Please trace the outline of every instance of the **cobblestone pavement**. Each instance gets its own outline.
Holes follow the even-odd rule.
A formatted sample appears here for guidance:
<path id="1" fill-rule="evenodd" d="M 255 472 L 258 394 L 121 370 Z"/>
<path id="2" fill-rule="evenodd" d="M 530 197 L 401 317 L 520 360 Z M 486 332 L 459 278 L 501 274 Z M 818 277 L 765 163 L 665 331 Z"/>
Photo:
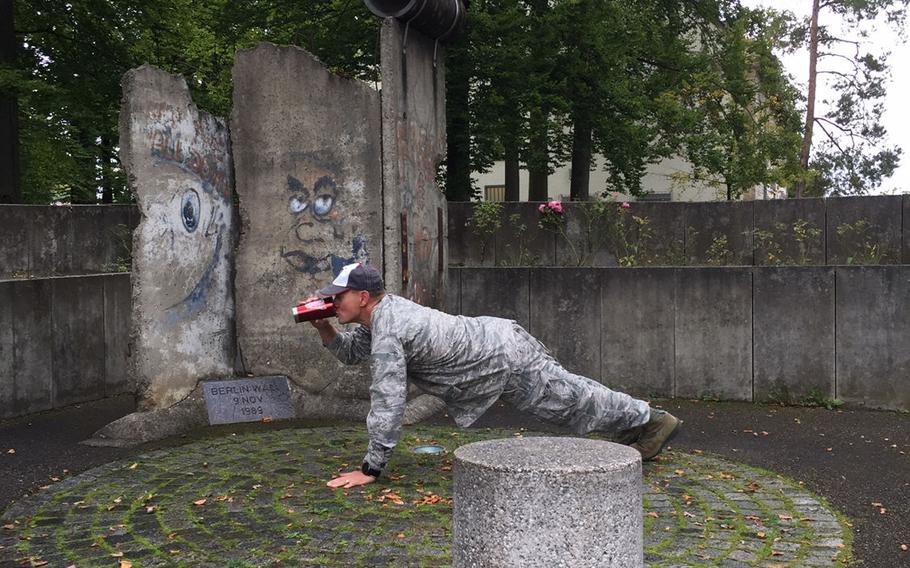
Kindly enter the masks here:
<path id="1" fill-rule="evenodd" d="M 323 484 L 339 469 L 359 465 L 367 433 L 359 427 L 283 430 L 233 435 L 151 452 L 100 467 L 53 484 L 37 494 L 14 503 L 4 514 L 0 531 L 0 567 L 37 566 L 85 567 L 212 566 L 239 568 L 266 566 L 446 566 L 450 563 L 451 495 L 451 452 L 459 445 L 483 439 L 532 434 L 505 430 L 454 431 L 446 428 L 410 428 L 380 482 L 346 492 L 329 490 Z M 675 451 L 645 466 L 645 541 L 647 565 L 665 567 L 702 566 L 841 566 L 851 558 L 851 532 L 826 503 L 786 478 L 705 454 Z M 447 455 L 419 455 L 407 450 L 422 443 L 439 443 L 448 449 Z"/>

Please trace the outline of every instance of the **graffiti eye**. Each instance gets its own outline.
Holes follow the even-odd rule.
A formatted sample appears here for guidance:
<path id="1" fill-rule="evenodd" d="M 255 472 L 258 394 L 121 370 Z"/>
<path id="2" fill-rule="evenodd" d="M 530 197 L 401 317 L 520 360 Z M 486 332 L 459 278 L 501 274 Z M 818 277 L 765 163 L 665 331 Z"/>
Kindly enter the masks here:
<path id="1" fill-rule="evenodd" d="M 298 214 L 302 212 L 307 208 L 308 205 L 307 200 L 296 196 L 290 197 L 289 206 L 289 211 L 294 214 Z"/>
<path id="2" fill-rule="evenodd" d="M 188 233 L 193 233 L 199 225 L 200 209 L 200 200 L 198 195 L 194 190 L 190 190 L 181 200 L 181 218 L 184 226 Z"/>
<path id="3" fill-rule="evenodd" d="M 320 195 L 315 198 L 313 207 L 315 214 L 321 216 L 327 215 L 332 209 L 334 202 L 334 196 L 330 195 Z"/>

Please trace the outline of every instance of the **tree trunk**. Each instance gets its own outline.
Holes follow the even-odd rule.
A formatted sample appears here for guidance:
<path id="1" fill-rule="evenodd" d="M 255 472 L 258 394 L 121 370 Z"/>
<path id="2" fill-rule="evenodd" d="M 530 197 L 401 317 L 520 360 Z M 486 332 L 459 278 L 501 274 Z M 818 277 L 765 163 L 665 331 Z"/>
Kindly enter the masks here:
<path id="1" fill-rule="evenodd" d="M 520 183 L 519 179 L 520 169 L 518 144 L 517 140 L 511 140 L 506 142 L 505 147 L 505 201 L 520 201 Z"/>
<path id="2" fill-rule="evenodd" d="M 530 118 L 532 134 L 530 138 L 529 156 L 527 161 L 529 174 L 528 191 L 528 201 L 547 201 L 549 196 L 548 191 L 548 178 L 549 174 L 548 161 L 548 150 L 547 127 L 548 112 L 545 108 L 532 113 Z"/>
<path id="3" fill-rule="evenodd" d="M 807 173 L 811 149 L 813 133 L 817 78 L 817 73 L 816 69 L 818 56 L 818 21 L 820 6 L 820 0 L 813 0 L 813 4 L 810 27 L 809 54 L 809 70 L 806 119 L 804 137 L 801 151 L 800 164 L 803 171 Z M 799 181 L 796 185 L 796 197 L 801 198 L 806 186 L 806 181 Z"/>
<path id="4" fill-rule="evenodd" d="M 445 194 L 449 201 L 468 201 L 474 196 L 471 180 L 470 145 L 470 130 L 468 110 L 469 100 L 469 74 L 467 61 L 456 61 L 454 57 L 447 57 L 446 93 L 448 110 L 447 115 L 447 145 Z M 453 49 L 457 54 L 462 51 Z"/>
<path id="5" fill-rule="evenodd" d="M 18 102 L 14 93 L 0 92 L 0 203 L 21 203 L 23 199 L 20 176 L 19 151 Z M 14 0 L 0 0 L 0 67 L 14 68 L 16 64 L 16 42 L 13 22 L 14 8 Z"/>
<path id="6" fill-rule="evenodd" d="M 590 172 L 592 157 L 592 128 L 590 120 L 585 116 L 577 116 L 575 120 L 573 135 L 572 159 L 570 185 L 570 200 L 575 201 L 585 201 L 589 199 Z"/>

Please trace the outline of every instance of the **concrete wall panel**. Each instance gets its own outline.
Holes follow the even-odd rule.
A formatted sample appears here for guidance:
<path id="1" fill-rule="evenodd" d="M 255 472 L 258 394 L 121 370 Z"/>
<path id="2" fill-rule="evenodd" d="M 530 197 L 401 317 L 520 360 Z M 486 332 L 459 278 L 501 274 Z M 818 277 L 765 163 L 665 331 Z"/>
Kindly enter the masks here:
<path id="1" fill-rule="evenodd" d="M 446 303 L 445 312 L 451 314 L 461 314 L 461 298 L 462 294 L 461 279 L 461 268 L 449 267 L 448 269 L 446 295 Z"/>
<path id="2" fill-rule="evenodd" d="M 538 266 L 617 266 L 616 246 L 608 237 L 608 233 L 604 231 L 605 223 L 602 216 L 596 214 L 590 204 L 581 203 L 563 202 L 565 221 L 565 235 L 552 233 L 539 228 L 535 232 L 555 240 L 555 257 L 550 261 L 545 253 L 547 249 L 536 246 L 535 251 L 539 257 Z M 528 203 L 524 208 L 535 217 L 535 222 L 528 227 L 532 228 L 537 227 L 536 219 L 540 218 L 536 203 Z M 525 240 L 536 237 L 535 233 L 529 233 Z"/>
<path id="3" fill-rule="evenodd" d="M 677 269 L 676 300 L 676 396 L 689 398 L 710 397 L 732 400 L 752 400 L 752 268 L 706 268 L 701 270 Z"/>
<path id="4" fill-rule="evenodd" d="M 395 18 L 388 18 L 383 22 L 380 37 L 382 92 L 382 171 L 386 285 L 389 290 L 431 307 L 441 307 L 444 300 L 445 278 L 444 265 L 439 264 L 439 256 L 444 255 L 445 241 L 439 236 L 446 229 L 438 221 L 438 209 L 446 209 L 446 199 L 436 183 L 437 166 L 445 156 L 446 138 L 445 87 L 445 48 L 411 27 L 407 32 L 405 49 L 405 26 Z"/>
<path id="5" fill-rule="evenodd" d="M 54 322 L 52 315 L 55 298 L 53 292 L 53 279 L 36 279 L 18 283 L 14 285 L 13 328 L 15 339 L 15 350 L 13 364 L 15 370 L 12 406 L 15 416 L 46 410 L 53 407 L 54 360 L 53 353 Z M 96 353 L 87 353 L 87 358 L 93 358 Z M 83 356 L 77 350 L 76 355 Z M 90 332 L 97 333 L 97 329 Z"/>
<path id="6" fill-rule="evenodd" d="M 834 348 L 835 344 L 834 269 L 825 267 L 754 268 L 753 312 L 754 396 L 756 401 L 772 401 L 788 403 L 798 403 L 808 398 L 835 398 Z"/>
<path id="7" fill-rule="evenodd" d="M 0 279 L 26 277 L 29 273 L 29 239 L 32 222 L 30 212 L 34 206 L 0 205 L 0 258 Z"/>
<path id="8" fill-rule="evenodd" d="M 905 194 L 902 198 L 902 262 L 905 264 L 910 264 L 910 194 Z"/>
<path id="9" fill-rule="evenodd" d="M 515 320 L 527 330 L 530 325 L 530 289 L 529 270 L 518 268 L 499 268 L 495 269 L 479 268 L 459 268 L 461 283 L 461 295 L 460 314 L 470 316 L 492 316 Z"/>
<path id="10" fill-rule="evenodd" d="M 753 265 L 753 243 L 752 239 L 753 217 L 753 202 L 703 202 L 701 203 L 687 203 L 685 212 L 686 226 L 686 248 L 689 265 Z"/>
<path id="11" fill-rule="evenodd" d="M 105 348 L 103 302 L 103 287 L 98 279 L 65 277 L 50 280 L 53 294 L 52 310 L 53 326 L 53 405 L 57 407 L 104 397 Z"/>
<path id="12" fill-rule="evenodd" d="M 836 378 L 837 396 L 846 402 L 878 408 L 910 410 L 910 302 L 910 266 L 890 267 L 837 267 L 836 272 Z"/>
<path id="13" fill-rule="evenodd" d="M 13 331 L 13 323 L 14 319 L 13 308 L 15 304 L 14 299 L 14 292 L 17 282 L 0 281 L 0 419 L 8 418 L 14 415 L 15 382 L 16 372 L 14 361 L 15 337 Z"/>
<path id="14" fill-rule="evenodd" d="M 902 204 L 902 196 L 872 196 L 864 197 L 831 198 L 827 200 L 827 264 L 832 265 L 861 264 L 896 264 L 901 262 Z"/>
<path id="15" fill-rule="evenodd" d="M 364 397 L 368 396 L 369 379 L 366 368 L 341 365 L 322 345 L 313 327 L 294 323 L 290 308 L 328 284 L 346 263 L 363 262 L 382 268 L 382 156 L 379 94 L 365 83 L 334 76 L 314 57 L 300 48 L 261 44 L 255 48 L 238 51 L 234 67 L 234 104 L 231 131 L 242 227 L 236 258 L 237 333 L 242 371 L 259 375 L 286 375 L 309 392 Z"/>
<path id="16" fill-rule="evenodd" d="M 564 268 L 542 268 L 533 270 L 530 275 L 530 332 L 548 347 L 555 357 L 570 371 L 602 382 L 600 345 L 601 336 L 600 282 L 597 270 Z"/>
<path id="17" fill-rule="evenodd" d="M 799 199 L 797 200 L 771 200 L 754 202 L 754 261 L 756 266 L 775 265 L 825 265 L 825 236 L 826 222 L 825 199 Z"/>
<path id="18" fill-rule="evenodd" d="M 602 340 L 601 345 L 603 377 L 605 384 L 617 390 L 640 396 L 672 397 L 674 393 L 675 338 L 674 333 L 675 307 L 675 270 L 671 268 L 604 269 L 598 273 L 601 279 L 602 299 Z"/>
<path id="19" fill-rule="evenodd" d="M 197 110 L 183 79 L 146 65 L 123 75 L 123 105 L 120 118 L 121 156 L 143 216 L 134 238 L 133 271 L 134 348 L 132 363 L 136 383 L 142 390 L 146 409 L 166 407 L 186 397 L 201 379 L 232 374 L 234 355 L 234 301 L 232 285 L 234 239 L 236 228 L 232 201 L 233 177 L 228 131 L 223 121 Z"/>
<path id="20" fill-rule="evenodd" d="M 128 372 L 128 359 L 130 348 L 131 308 L 131 286 L 129 273 L 102 276 L 104 313 L 105 361 L 105 383 L 104 390 L 106 397 L 134 391 Z"/>
<path id="21" fill-rule="evenodd" d="M 495 236 L 495 257 L 497 266 L 522 266 L 541 265 L 548 266 L 565 264 L 565 258 L 556 253 L 557 240 L 561 239 L 552 233 L 538 229 L 539 214 L 536 209 L 525 203 L 507 202 L 503 204 L 502 227 Z"/>
<path id="22" fill-rule="evenodd" d="M 669 266 L 684 264 L 686 257 L 685 253 L 686 243 L 686 207 L 671 203 L 661 203 L 635 202 L 630 204 L 626 223 L 637 228 L 628 231 L 628 235 L 639 243 L 640 251 L 637 255 L 637 266 Z M 636 221 L 635 217 L 641 218 L 643 222 Z"/>

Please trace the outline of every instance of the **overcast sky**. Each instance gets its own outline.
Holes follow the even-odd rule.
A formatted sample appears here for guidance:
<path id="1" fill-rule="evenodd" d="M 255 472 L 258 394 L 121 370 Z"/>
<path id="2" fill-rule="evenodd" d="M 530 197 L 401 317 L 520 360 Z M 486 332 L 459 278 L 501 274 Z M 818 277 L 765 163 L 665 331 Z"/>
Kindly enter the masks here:
<path id="1" fill-rule="evenodd" d="M 887 97 L 883 122 L 888 132 L 890 142 L 903 148 L 901 165 L 892 177 L 884 181 L 878 193 L 910 193 L 910 126 L 907 121 L 910 116 L 910 46 L 900 40 L 895 32 L 885 24 L 870 25 L 870 34 L 865 52 L 879 53 L 890 52 L 888 62 L 892 78 L 887 87 Z M 764 6 L 780 10 L 788 10 L 800 16 L 809 16 L 812 0 L 744 0 L 744 4 L 755 7 Z M 808 52 L 804 50 L 791 55 L 781 55 L 787 69 L 805 93 L 808 74 Z M 838 17 L 822 12 L 820 19 L 820 25 L 838 26 Z M 827 96 L 832 99 L 832 91 L 819 82 L 817 97 L 817 115 L 819 102 Z M 818 69 L 831 68 L 827 61 L 820 61 Z M 817 127 L 814 138 L 819 140 Z"/>

